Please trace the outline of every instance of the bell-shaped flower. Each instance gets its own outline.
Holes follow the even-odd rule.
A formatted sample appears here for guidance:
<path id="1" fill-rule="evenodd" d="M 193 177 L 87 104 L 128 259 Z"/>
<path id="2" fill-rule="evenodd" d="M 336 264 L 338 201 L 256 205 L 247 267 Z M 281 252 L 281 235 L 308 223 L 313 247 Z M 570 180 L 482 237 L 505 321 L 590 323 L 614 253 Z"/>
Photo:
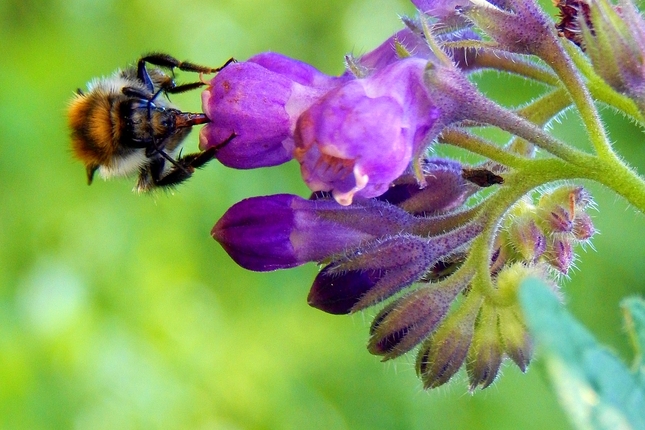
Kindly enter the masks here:
<path id="1" fill-rule="evenodd" d="M 440 115 L 440 110 L 433 105 L 422 78 L 427 61 L 414 58 L 407 58 L 389 65 L 367 78 L 352 80 L 332 90 L 303 113 L 298 120 L 295 132 L 296 148 L 293 156 L 300 162 L 303 178 L 312 191 L 331 191 L 335 199 L 343 205 L 349 205 L 355 196 L 370 198 L 383 194 L 394 180 L 401 175 L 428 144 L 428 133 Z"/>
<path id="2" fill-rule="evenodd" d="M 257 55 L 244 62 L 229 64 L 211 80 L 208 87 L 202 94 L 203 110 L 211 121 L 200 131 L 200 148 L 204 150 L 211 147 L 219 147 L 216 157 L 226 166 L 241 169 L 248 169 L 281 164 L 291 159 L 294 147 L 293 133 L 297 117 L 314 102 L 331 89 L 351 78 L 327 76 L 306 63 L 275 53 L 268 52 Z M 222 146 L 231 136 L 235 137 L 226 144 Z"/>

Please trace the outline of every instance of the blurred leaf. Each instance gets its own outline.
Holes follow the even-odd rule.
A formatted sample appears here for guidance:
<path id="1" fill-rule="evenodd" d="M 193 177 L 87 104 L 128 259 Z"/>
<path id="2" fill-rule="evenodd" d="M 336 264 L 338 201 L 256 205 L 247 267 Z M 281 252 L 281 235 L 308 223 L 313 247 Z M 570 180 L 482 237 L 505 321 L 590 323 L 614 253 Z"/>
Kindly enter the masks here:
<path id="1" fill-rule="evenodd" d="M 532 278 L 521 285 L 520 296 L 528 326 L 542 350 L 551 381 L 566 412 L 575 426 L 580 429 L 645 429 L 645 385 L 617 357 L 599 344 L 585 327 L 572 317 L 547 286 Z M 639 318 L 643 310 L 641 302 L 634 306 Z M 639 329 L 643 329 L 643 319 L 638 319 Z"/>
<path id="2" fill-rule="evenodd" d="M 645 382 L 645 358 L 644 354 L 645 348 L 645 302 L 642 298 L 636 297 L 631 297 L 622 301 L 621 306 L 623 310 L 626 330 L 631 339 L 635 353 L 634 365 L 634 369 L 640 373 L 641 380 Z"/>

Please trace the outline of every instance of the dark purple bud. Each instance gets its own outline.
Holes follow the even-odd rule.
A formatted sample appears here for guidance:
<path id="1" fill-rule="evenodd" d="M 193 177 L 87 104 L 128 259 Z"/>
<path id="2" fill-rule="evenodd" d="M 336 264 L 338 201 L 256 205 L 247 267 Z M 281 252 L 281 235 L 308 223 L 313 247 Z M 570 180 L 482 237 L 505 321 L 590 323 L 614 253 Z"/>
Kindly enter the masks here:
<path id="1" fill-rule="evenodd" d="M 498 334 L 498 320 L 497 313 L 494 307 L 485 303 L 480 310 L 475 326 L 473 338 L 467 357 L 466 364 L 466 368 L 470 384 L 470 391 L 474 391 L 477 387 L 486 388 L 494 381 L 498 373 L 502 360 L 503 350 L 503 346 Z"/>
<path id="2" fill-rule="evenodd" d="M 426 389 L 437 387 L 446 383 L 460 368 L 466 358 L 473 337 L 474 323 L 480 306 L 466 308 L 463 305 L 448 317 L 448 318 L 421 347 L 418 353 L 416 367 L 418 374 L 421 378 Z"/>
<path id="3" fill-rule="evenodd" d="M 453 254 L 481 232 L 481 225 L 472 223 L 443 235 L 426 238 L 409 235 L 397 235 L 383 239 L 379 239 L 359 247 L 333 262 L 320 272 L 314 282 L 309 295 L 309 304 L 324 311 L 337 314 L 348 313 L 363 309 L 385 299 L 422 278 L 439 260 Z"/>
<path id="4" fill-rule="evenodd" d="M 232 168 L 247 169 L 280 164 L 290 160 L 294 148 L 293 133 L 296 121 L 302 112 L 328 91 L 348 79 L 327 76 L 305 63 L 274 53 L 262 53 L 244 62 L 229 64 L 211 80 L 210 85 L 202 94 L 203 111 L 212 120 L 200 131 L 200 149 L 219 146 L 231 136 L 236 137 L 218 151 L 217 158 L 224 164 Z"/>
<path id="5" fill-rule="evenodd" d="M 421 188 L 416 177 L 412 174 L 400 176 L 389 189 L 377 199 L 394 204 L 411 213 L 420 215 L 441 213 L 453 210 L 461 206 L 469 195 L 467 185 L 462 176 L 462 167 L 460 163 L 446 159 L 432 159 L 424 161 L 423 170 L 426 186 Z"/>
<path id="6" fill-rule="evenodd" d="M 432 250 L 426 239 L 409 235 L 403 235 L 378 240 L 358 249 L 341 260 L 331 264 L 321 271 L 315 279 L 309 294 L 308 301 L 310 305 L 327 312 L 338 314 L 348 313 L 363 309 L 387 298 L 421 278 L 431 263 Z"/>
<path id="7" fill-rule="evenodd" d="M 383 360 L 391 359 L 406 353 L 432 333 L 445 316 L 455 298 L 467 285 L 470 281 L 471 277 L 459 277 L 457 280 L 449 279 L 438 285 L 420 288 L 407 295 L 400 298 L 386 306 L 375 318 L 370 329 L 370 338 L 367 349 L 373 354 L 383 356 Z"/>
<path id="8" fill-rule="evenodd" d="M 415 219 L 400 209 L 386 203 L 369 201 L 347 207 L 342 206 L 332 200 L 307 200 L 294 195 L 278 195 L 250 198 L 233 205 L 217 223 L 212 231 L 212 235 L 239 265 L 249 270 L 266 271 L 292 267 L 312 261 L 320 261 L 332 255 L 379 237 L 401 232 Z"/>
<path id="9" fill-rule="evenodd" d="M 303 178 L 312 191 L 331 191 L 335 199 L 343 205 L 350 205 L 355 195 L 367 198 L 379 196 L 387 190 L 392 182 L 406 170 L 415 156 L 428 145 L 427 138 L 432 125 L 437 121 L 440 113 L 429 98 L 423 79 L 426 60 L 407 58 L 389 65 L 367 78 L 353 80 L 329 92 L 299 117 L 295 130 L 296 149 L 293 156 L 300 162 Z"/>

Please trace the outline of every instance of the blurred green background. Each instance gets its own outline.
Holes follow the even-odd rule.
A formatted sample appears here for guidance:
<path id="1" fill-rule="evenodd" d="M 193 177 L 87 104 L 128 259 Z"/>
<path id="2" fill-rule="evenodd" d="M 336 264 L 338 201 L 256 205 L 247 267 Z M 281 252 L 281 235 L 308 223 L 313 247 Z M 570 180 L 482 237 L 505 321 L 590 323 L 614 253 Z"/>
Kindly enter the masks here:
<path id="1" fill-rule="evenodd" d="M 345 52 L 365 53 L 400 27 L 396 15 L 413 11 L 405 0 L 247 0 L 243 1 L 115 0 L 0 0 L 0 429 L 408 429 L 553 429 L 570 428 L 541 370 L 539 353 L 526 376 L 507 364 L 495 385 L 473 396 L 467 394 L 465 377 L 461 372 L 448 386 L 425 393 L 415 375 L 413 355 L 384 365 L 365 350 L 372 311 L 350 317 L 329 316 L 306 305 L 306 295 L 317 268 L 313 265 L 286 271 L 257 275 L 237 267 L 209 235 L 210 228 L 229 206 L 247 196 L 289 192 L 307 195 L 294 163 L 270 169 L 237 172 L 213 163 L 174 193 L 140 197 L 131 192 L 135 180 L 97 181 L 88 188 L 83 167 L 71 157 L 64 111 L 73 91 L 89 80 L 135 61 L 144 52 L 155 50 L 216 67 L 232 56 L 242 60 L 260 51 L 274 50 L 308 61 L 327 73 L 341 73 Z M 569 308 L 604 342 L 626 359 L 631 357 L 617 305 L 622 296 L 645 292 L 642 254 L 645 219 L 617 197 L 591 184 L 601 211 L 594 216 L 600 233 L 564 285 Z M 607 109 L 604 116 L 617 149 L 641 171 L 645 171 L 643 132 Z M 486 91 L 498 95 L 505 104 L 518 104 L 541 88 L 491 73 L 479 77 Z M 552 125 L 556 134 L 585 148 L 586 139 L 575 113 L 569 112 Z M 185 110 L 200 110 L 199 91 L 172 98 Z M 197 132 L 187 142 L 188 150 L 197 147 Z"/>

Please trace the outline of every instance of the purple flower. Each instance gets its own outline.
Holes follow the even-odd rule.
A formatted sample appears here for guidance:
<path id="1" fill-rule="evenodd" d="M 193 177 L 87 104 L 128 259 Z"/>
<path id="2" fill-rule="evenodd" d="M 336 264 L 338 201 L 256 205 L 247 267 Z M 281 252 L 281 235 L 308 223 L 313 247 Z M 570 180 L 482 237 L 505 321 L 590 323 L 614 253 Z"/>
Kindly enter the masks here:
<path id="1" fill-rule="evenodd" d="M 247 62 L 229 64 L 211 80 L 210 85 L 202 94 L 203 111 L 212 120 L 200 131 L 200 146 L 202 150 L 219 145 L 233 135 L 234 139 L 219 149 L 216 157 L 224 164 L 232 168 L 247 169 L 281 164 L 291 159 L 294 146 L 293 132 L 297 118 L 314 102 L 331 89 L 350 78 L 348 77 L 336 78 L 325 75 L 308 64 L 274 53 L 265 53 L 252 57 Z"/>
<path id="2" fill-rule="evenodd" d="M 418 156 L 427 145 L 428 132 L 440 116 L 440 112 L 430 99 L 423 80 L 426 61 L 414 58 L 408 58 L 389 65 L 368 78 L 352 80 L 331 91 L 305 111 L 298 120 L 295 133 L 296 147 L 294 155 L 301 165 L 301 172 L 306 183 L 314 191 L 331 191 L 335 199 L 343 205 L 350 205 L 355 195 L 368 198 L 381 195 L 388 189 L 391 183 L 407 169 L 414 156 Z"/>
<path id="3" fill-rule="evenodd" d="M 270 196 L 249 198 L 238 203 L 229 209 L 213 228 L 212 235 L 238 264 L 247 269 L 257 271 L 267 271 L 293 267 L 309 262 L 316 262 L 376 238 L 400 232 L 414 222 L 414 218 L 402 210 L 383 202 L 369 201 L 347 207 L 342 206 L 330 199 L 306 200 L 295 195 L 281 194 Z"/>

